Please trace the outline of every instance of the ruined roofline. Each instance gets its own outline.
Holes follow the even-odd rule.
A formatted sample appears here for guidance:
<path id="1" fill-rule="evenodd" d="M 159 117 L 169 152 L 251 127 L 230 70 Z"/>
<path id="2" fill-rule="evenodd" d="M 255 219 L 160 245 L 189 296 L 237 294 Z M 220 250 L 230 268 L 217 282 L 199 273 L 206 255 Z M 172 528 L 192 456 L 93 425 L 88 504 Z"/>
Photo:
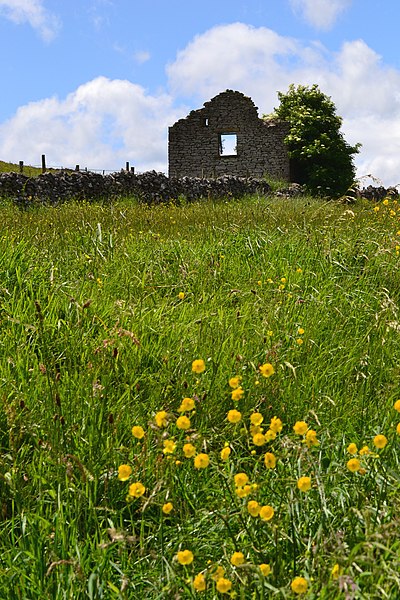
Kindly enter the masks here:
<path id="1" fill-rule="evenodd" d="M 247 110 L 252 111 L 254 108 L 255 117 L 266 126 L 271 128 L 277 126 L 287 124 L 287 122 L 271 115 L 264 115 L 260 117 L 258 108 L 250 97 L 237 90 L 228 89 L 223 92 L 221 92 L 209 100 L 205 102 L 201 108 L 191 110 L 188 115 L 179 119 L 172 125 L 168 128 L 170 129 L 181 124 L 186 122 L 192 118 L 199 117 L 206 114 L 208 110 L 213 110 L 218 104 L 218 100 L 226 101 L 229 96 L 233 99 L 240 99 L 244 105 L 247 105 Z"/>

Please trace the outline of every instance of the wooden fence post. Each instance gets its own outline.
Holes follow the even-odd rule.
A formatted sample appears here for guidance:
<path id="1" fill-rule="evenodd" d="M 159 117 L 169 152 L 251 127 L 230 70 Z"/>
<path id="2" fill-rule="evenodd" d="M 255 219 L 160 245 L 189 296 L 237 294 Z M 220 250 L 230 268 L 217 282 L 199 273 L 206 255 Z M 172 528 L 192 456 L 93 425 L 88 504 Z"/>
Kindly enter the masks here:
<path id="1" fill-rule="evenodd" d="M 129 172 L 130 168 L 129 161 L 127 161 L 126 164 L 126 171 Z"/>
<path id="2" fill-rule="evenodd" d="M 19 172 L 22 173 L 23 173 L 24 162 L 23 161 L 19 161 Z"/>
<path id="3" fill-rule="evenodd" d="M 41 157 L 41 161 L 42 165 L 41 170 L 42 168 L 42 173 L 45 173 L 46 171 L 46 156 L 43 154 Z"/>
<path id="4" fill-rule="evenodd" d="M 79 172 L 80 168 L 80 167 L 78 163 L 75 167 L 75 171 Z"/>

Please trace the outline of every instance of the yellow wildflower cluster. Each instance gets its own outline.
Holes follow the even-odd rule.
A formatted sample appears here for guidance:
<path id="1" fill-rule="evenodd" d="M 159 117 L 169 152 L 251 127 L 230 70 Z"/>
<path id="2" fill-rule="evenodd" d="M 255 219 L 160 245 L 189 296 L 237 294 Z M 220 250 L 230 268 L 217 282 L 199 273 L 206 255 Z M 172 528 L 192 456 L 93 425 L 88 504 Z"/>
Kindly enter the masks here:
<path id="1" fill-rule="evenodd" d="M 371 451 L 368 445 L 363 445 L 359 450 L 356 443 L 352 442 L 347 446 L 347 451 L 352 457 L 347 461 L 346 465 L 348 470 L 353 473 L 357 472 L 363 476 L 367 471 L 367 464 L 364 460 L 368 457 L 376 458 L 380 455 Z M 377 450 L 382 450 L 388 445 L 388 438 L 382 434 L 378 434 L 373 437 L 372 443 Z M 400 412 L 400 401 L 396 401 L 394 408 Z M 400 433 L 400 428 L 398 424 L 397 428 L 397 432 Z"/>
<path id="2" fill-rule="evenodd" d="M 196 574 L 191 581 L 193 588 L 196 592 L 202 592 L 207 590 L 208 586 L 215 586 L 216 591 L 221 594 L 226 594 L 231 592 L 233 587 L 233 581 L 227 576 L 225 568 L 219 564 L 213 565 L 212 562 L 208 568 Z M 259 573 L 263 577 L 268 577 L 272 571 L 271 567 L 268 563 L 254 564 L 250 563 L 246 558 L 243 552 L 239 551 L 235 551 L 230 557 L 230 565 L 234 568 L 242 567 L 244 565 L 249 569 Z M 175 556 L 175 560 L 183 567 L 188 567 L 194 563 L 195 557 L 192 551 L 188 549 L 179 550 Z"/>
<path id="3" fill-rule="evenodd" d="M 222 444 L 209 437 L 202 421 L 196 430 L 196 413 L 197 395 L 183 397 L 175 408 L 162 409 L 155 413 L 146 431 L 141 424 L 134 424 L 131 430 L 134 441 L 134 452 L 151 452 L 155 447 L 159 453 L 155 469 L 162 469 L 162 483 L 167 482 L 164 488 L 147 480 L 144 472 L 139 472 L 139 460 L 118 466 L 118 479 L 123 482 L 133 479 L 128 488 L 127 500 L 133 501 L 142 499 L 142 511 L 149 504 L 157 504 L 165 527 L 169 528 L 178 524 L 184 502 L 183 497 L 177 500 L 175 482 L 179 474 L 187 486 L 191 480 L 202 486 L 202 481 L 223 481 L 221 494 L 224 498 L 217 511 L 227 510 L 229 518 L 240 517 L 242 530 L 255 533 L 251 543 L 245 543 L 242 549 L 231 549 L 226 566 L 212 564 L 197 572 L 195 555 L 192 550 L 184 547 L 175 552 L 175 563 L 184 567 L 186 580 L 195 592 L 209 591 L 213 593 L 236 595 L 235 588 L 243 573 L 256 572 L 258 578 L 269 576 L 272 566 L 267 562 L 253 563 L 254 549 L 252 545 L 259 535 L 277 536 L 288 513 L 289 500 L 299 504 L 297 510 L 299 515 L 303 504 L 311 505 L 323 485 L 324 473 L 314 467 L 316 456 L 324 450 L 317 434 L 305 417 L 289 424 L 274 413 L 271 406 L 265 411 L 263 402 L 249 410 L 248 403 L 250 393 L 245 382 L 242 388 L 242 376 L 236 375 L 228 379 L 229 391 L 236 405 L 226 411 L 224 435 L 229 432 L 230 438 Z M 391 438 L 377 431 L 370 439 L 370 446 L 352 441 L 347 445 L 348 456 L 340 473 L 365 474 L 375 458 L 382 456 Z M 309 592 L 309 580 L 307 574 L 287 582 L 292 594 L 301 595 Z M 267 379 L 276 373 L 270 362 L 257 367 L 260 374 Z M 205 372 L 205 362 L 199 359 L 192 362 L 192 371 L 197 374 Z M 331 572 L 331 580 L 336 581 L 343 568 L 335 562 Z M 400 400 L 395 400 L 394 409 L 400 414 Z M 257 549 L 255 555 L 261 557 L 265 550 Z M 296 462 L 291 459 L 291 451 L 295 448 Z M 304 331 L 300 326 L 297 333 L 302 336 Z M 350 475 L 343 480 L 356 481 Z M 282 499 L 286 493 L 288 489 L 286 504 Z M 395 428 L 400 435 L 400 423 Z M 279 495 L 275 491 L 279 484 Z M 207 469 L 207 475 L 200 472 Z"/>

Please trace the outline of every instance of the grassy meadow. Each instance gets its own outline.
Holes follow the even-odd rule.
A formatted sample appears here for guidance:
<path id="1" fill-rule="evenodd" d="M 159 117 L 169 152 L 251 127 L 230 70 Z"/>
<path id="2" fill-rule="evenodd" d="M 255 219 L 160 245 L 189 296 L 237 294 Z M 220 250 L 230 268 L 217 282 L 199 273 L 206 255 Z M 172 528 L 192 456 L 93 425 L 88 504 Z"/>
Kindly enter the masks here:
<path id="1" fill-rule="evenodd" d="M 0 599 L 207 599 L 220 598 L 395 599 L 400 597 L 400 387 L 400 204 L 390 198 L 377 205 L 361 200 L 352 205 L 302 198 L 291 200 L 252 197 L 240 200 L 149 207 L 125 200 L 110 205 L 76 204 L 20 211 L 5 200 L 0 207 Z"/>

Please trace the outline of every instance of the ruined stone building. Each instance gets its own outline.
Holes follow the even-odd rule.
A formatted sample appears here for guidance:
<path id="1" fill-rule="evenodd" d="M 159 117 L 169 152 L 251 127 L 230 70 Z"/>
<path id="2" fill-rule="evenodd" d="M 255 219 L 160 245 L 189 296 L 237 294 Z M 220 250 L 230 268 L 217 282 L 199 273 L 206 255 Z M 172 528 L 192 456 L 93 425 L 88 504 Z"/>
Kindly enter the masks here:
<path id="1" fill-rule="evenodd" d="M 251 99 L 238 91 L 226 90 L 204 104 L 203 108 L 192 111 L 186 118 L 178 120 L 169 130 L 169 177 L 216 177 L 227 174 L 245 177 L 262 177 L 266 175 L 290 181 L 290 168 L 288 154 L 284 139 L 288 132 L 288 124 L 274 120 L 264 120 L 258 117 L 258 110 Z"/>

